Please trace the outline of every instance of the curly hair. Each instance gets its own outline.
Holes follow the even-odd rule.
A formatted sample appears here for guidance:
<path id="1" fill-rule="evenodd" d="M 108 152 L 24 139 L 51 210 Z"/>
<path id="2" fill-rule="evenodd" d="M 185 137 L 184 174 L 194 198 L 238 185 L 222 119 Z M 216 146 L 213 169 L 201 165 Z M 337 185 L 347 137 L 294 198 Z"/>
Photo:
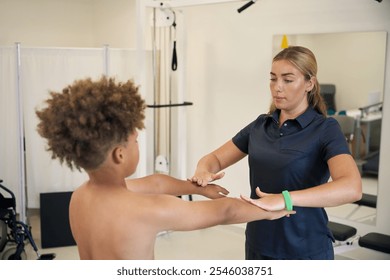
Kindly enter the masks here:
<path id="1" fill-rule="evenodd" d="M 59 159 L 61 163 L 65 162 L 73 171 L 73 168 L 91 170 L 98 168 L 104 161 L 109 150 L 115 145 L 126 142 L 129 135 L 137 129 L 144 129 L 144 116 L 145 103 L 138 92 L 138 87 L 130 80 L 124 83 L 116 83 L 115 79 L 102 76 L 100 80 L 94 81 L 89 78 L 82 80 L 77 80 L 72 84 L 66 87 L 61 92 L 50 92 L 51 97 L 45 101 L 47 107 L 41 110 L 35 110 L 40 121 L 37 127 L 37 131 L 42 137 L 47 139 L 47 151 L 52 152 L 52 159 Z"/>

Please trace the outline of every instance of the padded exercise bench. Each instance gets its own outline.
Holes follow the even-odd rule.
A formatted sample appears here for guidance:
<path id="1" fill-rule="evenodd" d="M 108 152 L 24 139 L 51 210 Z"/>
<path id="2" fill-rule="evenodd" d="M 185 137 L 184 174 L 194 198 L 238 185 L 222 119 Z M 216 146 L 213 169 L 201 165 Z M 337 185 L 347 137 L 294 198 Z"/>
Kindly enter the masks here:
<path id="1" fill-rule="evenodd" d="M 352 237 L 356 235 L 357 231 L 354 227 L 338 223 L 330 221 L 328 222 L 328 226 L 332 233 L 334 237 L 337 241 L 345 241 Z"/>
<path id="2" fill-rule="evenodd" d="M 365 206 L 369 207 L 376 208 L 377 202 L 377 197 L 376 195 L 372 195 L 363 193 L 361 200 L 355 202 L 353 203 L 361 206 Z"/>
<path id="3" fill-rule="evenodd" d="M 390 254 L 390 235 L 387 235 L 379 233 L 371 232 L 359 238 L 359 244 L 362 248 L 363 247 Z"/>

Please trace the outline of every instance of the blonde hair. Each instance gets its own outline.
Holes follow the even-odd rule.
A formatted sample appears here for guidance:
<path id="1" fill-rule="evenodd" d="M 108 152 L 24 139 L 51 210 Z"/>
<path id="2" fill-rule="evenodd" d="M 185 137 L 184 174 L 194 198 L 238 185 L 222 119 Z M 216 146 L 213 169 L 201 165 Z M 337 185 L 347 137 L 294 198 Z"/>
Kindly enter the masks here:
<path id="1" fill-rule="evenodd" d="M 313 76 L 316 78 L 317 74 L 317 62 L 314 54 L 308 49 L 304 47 L 300 46 L 290 46 L 284 49 L 280 52 L 274 57 L 272 62 L 283 60 L 289 61 L 292 64 L 303 74 L 306 80 L 310 80 Z M 307 95 L 307 99 L 310 106 L 326 117 L 327 113 L 326 105 L 320 93 L 320 88 L 319 83 L 317 79 L 315 79 L 313 88 Z M 272 101 L 269 112 L 271 114 L 277 109 Z"/>

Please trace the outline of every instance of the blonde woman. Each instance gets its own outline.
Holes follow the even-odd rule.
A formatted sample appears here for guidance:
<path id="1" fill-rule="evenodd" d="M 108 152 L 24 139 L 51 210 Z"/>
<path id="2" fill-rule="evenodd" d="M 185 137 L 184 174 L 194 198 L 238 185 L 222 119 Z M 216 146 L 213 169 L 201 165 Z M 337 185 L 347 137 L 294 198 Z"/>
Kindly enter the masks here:
<path id="1" fill-rule="evenodd" d="M 324 208 L 358 201 L 362 195 L 361 177 L 354 160 L 350 154 L 345 138 L 336 120 L 326 116 L 326 108 L 320 93 L 319 83 L 317 79 L 317 65 L 315 56 L 309 49 L 298 46 L 292 46 L 283 50 L 274 57 L 270 73 L 270 91 L 273 98 L 269 113 L 261 115 L 218 149 L 200 159 L 195 172 L 191 180 L 201 186 L 206 186 L 209 182 L 219 179 L 224 175 L 223 170 L 247 156 L 250 169 L 251 196 L 247 200 L 266 210 L 296 209 L 297 215 L 273 221 L 257 221 L 248 223 L 246 231 L 246 259 L 334 259 L 332 242 L 334 238 L 327 226 L 328 218 Z"/>

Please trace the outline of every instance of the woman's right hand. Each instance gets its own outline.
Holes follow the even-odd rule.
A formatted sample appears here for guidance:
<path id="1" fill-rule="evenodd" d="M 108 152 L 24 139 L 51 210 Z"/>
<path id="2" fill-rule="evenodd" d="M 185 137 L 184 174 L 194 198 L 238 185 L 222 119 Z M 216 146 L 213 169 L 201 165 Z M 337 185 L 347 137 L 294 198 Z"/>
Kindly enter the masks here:
<path id="1" fill-rule="evenodd" d="M 188 179 L 190 181 L 197 184 L 198 185 L 204 187 L 208 185 L 210 183 L 214 181 L 222 178 L 226 174 L 223 172 L 217 173 L 213 173 L 206 171 L 197 171 L 192 177 Z"/>

